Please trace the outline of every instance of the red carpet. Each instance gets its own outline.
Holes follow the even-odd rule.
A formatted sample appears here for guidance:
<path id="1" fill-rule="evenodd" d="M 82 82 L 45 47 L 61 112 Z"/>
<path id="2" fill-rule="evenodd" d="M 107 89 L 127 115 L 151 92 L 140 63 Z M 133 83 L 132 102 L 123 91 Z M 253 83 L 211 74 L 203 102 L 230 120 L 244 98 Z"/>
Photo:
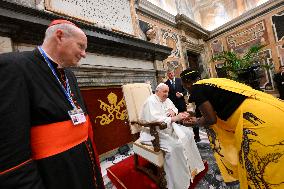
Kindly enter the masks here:
<path id="1" fill-rule="evenodd" d="M 134 163 L 133 156 L 131 156 L 114 165 L 107 169 L 107 174 L 110 179 L 115 186 L 119 189 L 159 189 L 159 188 L 154 181 L 153 181 L 140 171 L 136 171 L 134 167 Z M 208 169 L 208 165 L 209 164 L 205 163 L 205 170 L 200 173 L 195 177 L 194 181 L 189 188 L 189 189 L 193 189 L 196 185 L 205 175 Z M 145 166 L 149 165 L 149 163 L 145 160 L 141 158 L 139 160 L 139 164 Z"/>

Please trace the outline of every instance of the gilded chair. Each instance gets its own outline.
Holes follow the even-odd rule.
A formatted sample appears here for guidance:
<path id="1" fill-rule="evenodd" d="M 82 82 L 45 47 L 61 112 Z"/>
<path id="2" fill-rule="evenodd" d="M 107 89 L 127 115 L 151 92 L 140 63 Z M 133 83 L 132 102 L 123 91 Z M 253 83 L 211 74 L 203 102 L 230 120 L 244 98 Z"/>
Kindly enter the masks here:
<path id="1" fill-rule="evenodd" d="M 136 169 L 145 173 L 152 179 L 162 188 L 166 188 L 165 172 L 163 167 L 164 163 L 164 152 L 160 149 L 159 138 L 158 133 L 156 129 L 157 125 L 161 130 L 167 126 L 165 124 L 156 122 L 146 123 L 142 123 L 139 119 L 140 112 L 143 105 L 147 98 L 152 94 L 152 90 L 150 85 L 145 83 L 135 83 L 133 84 L 127 84 L 122 86 L 123 95 L 126 103 L 126 107 L 128 114 L 128 120 L 133 138 L 134 163 Z M 143 127 L 149 127 L 151 135 L 156 138 L 152 141 L 153 146 L 142 144 L 139 140 L 139 134 L 142 128 Z M 157 170 L 156 172 L 149 169 L 145 167 L 139 165 L 138 156 L 142 157 L 147 160 L 155 166 Z"/>

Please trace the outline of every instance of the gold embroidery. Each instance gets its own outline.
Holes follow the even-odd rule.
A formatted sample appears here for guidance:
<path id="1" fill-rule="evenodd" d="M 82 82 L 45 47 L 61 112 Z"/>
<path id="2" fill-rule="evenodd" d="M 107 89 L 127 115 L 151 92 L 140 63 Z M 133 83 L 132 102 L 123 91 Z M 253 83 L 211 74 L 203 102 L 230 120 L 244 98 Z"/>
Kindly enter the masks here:
<path id="1" fill-rule="evenodd" d="M 108 114 L 104 114 L 100 116 L 95 117 L 102 120 L 99 121 L 101 125 L 107 125 L 113 121 L 114 121 L 115 118 L 121 120 L 126 120 L 128 117 L 127 112 L 125 108 L 126 107 L 125 102 L 126 101 L 122 98 L 117 104 L 117 95 L 111 92 L 107 97 L 109 104 L 106 103 L 99 99 L 98 101 L 100 102 L 100 109 L 101 109 L 108 112 Z"/>

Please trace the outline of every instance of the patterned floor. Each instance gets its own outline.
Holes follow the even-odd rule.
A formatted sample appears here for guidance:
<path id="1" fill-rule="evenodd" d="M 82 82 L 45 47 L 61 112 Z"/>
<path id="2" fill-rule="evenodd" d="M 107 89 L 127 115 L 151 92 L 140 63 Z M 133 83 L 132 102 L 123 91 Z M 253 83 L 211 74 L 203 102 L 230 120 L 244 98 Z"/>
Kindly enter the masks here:
<path id="1" fill-rule="evenodd" d="M 209 166 L 209 169 L 207 173 L 203 179 L 199 182 L 195 189 L 239 189 L 239 184 L 231 185 L 233 186 L 228 186 L 224 183 L 221 175 L 214 158 L 213 153 L 210 147 L 208 139 L 206 134 L 202 129 L 200 132 L 201 142 L 197 143 L 198 148 L 202 157 L 202 159 L 207 161 Z M 118 162 L 127 157 L 128 156 L 122 156 L 120 155 L 116 156 L 114 162 L 106 161 L 102 162 L 101 167 L 102 165 L 102 170 L 106 189 L 116 189 L 116 187 L 112 185 L 111 181 L 108 178 L 106 174 L 106 168 L 110 166 L 114 163 Z M 131 151 L 130 156 L 132 153 Z"/>

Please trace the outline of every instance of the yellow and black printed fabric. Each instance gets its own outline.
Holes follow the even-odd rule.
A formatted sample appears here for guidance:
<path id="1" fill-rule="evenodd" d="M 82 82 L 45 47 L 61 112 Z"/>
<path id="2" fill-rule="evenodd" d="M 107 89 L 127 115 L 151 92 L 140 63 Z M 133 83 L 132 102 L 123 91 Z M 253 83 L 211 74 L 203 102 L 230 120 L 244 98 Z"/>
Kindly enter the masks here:
<path id="1" fill-rule="evenodd" d="M 228 79 L 220 78 L 212 78 L 198 81 L 194 85 L 208 85 L 243 95 L 247 97 L 227 120 L 218 119 L 216 124 L 208 128 L 208 134 L 214 153 L 217 163 L 224 179 L 227 183 L 240 180 L 240 188 L 245 189 L 249 188 L 253 189 L 266 188 L 270 188 L 277 189 L 284 188 L 284 176 L 283 172 L 284 160 L 284 102 L 268 94 L 255 90 L 248 86 Z"/>

